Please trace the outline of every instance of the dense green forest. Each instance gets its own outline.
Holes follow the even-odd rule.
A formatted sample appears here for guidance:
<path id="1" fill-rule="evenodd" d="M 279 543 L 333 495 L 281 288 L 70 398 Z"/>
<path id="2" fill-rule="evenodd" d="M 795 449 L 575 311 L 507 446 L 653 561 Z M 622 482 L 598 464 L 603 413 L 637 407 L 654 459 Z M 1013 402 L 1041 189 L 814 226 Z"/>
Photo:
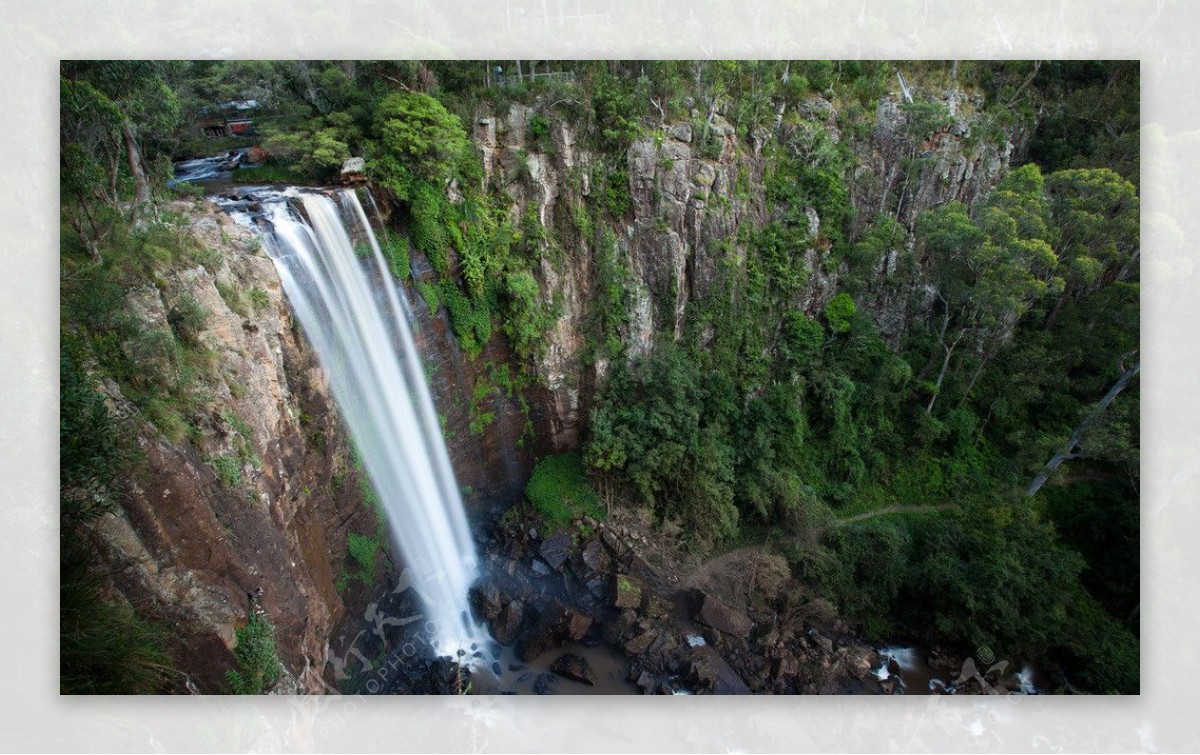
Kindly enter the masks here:
<path id="1" fill-rule="evenodd" d="M 591 396 L 578 457 L 551 456 L 537 469 L 529 498 L 558 517 L 563 490 L 587 489 L 587 508 L 640 507 L 682 529 L 689 548 L 704 553 L 764 542 L 782 554 L 808 595 L 826 598 L 875 642 L 900 637 L 1059 665 L 1080 690 L 1130 693 L 1139 690 L 1138 338 L 1139 326 L 1139 75 L 1137 63 L 1095 62 L 626 61 L 232 62 L 64 62 L 61 74 L 63 691 L 154 690 L 171 679 L 166 629 L 107 599 L 85 554 L 88 523 L 116 506 L 139 457 L 128 430 L 95 390 L 108 379 L 169 439 L 185 441 L 204 406 L 203 375 L 216 367 L 195 334 L 207 313 L 182 297 L 168 313 L 173 340 L 144 338 L 124 302 L 127 291 L 154 281 L 160 267 L 182 259 L 205 265 L 206 251 L 188 240 L 167 203 L 203 190 L 169 183 L 172 162 L 240 147 L 261 146 L 267 163 L 234 171 L 233 181 L 319 184 L 335 180 L 346 158 L 364 156 L 371 185 L 400 209 L 403 230 L 383 244 L 395 277 L 412 283 L 434 311 L 444 307 L 463 353 L 477 359 L 492 338 L 507 341 L 521 387 L 536 383 L 548 336 L 567 304 L 546 287 L 545 267 L 561 270 L 575 250 L 588 248 L 584 362 L 608 366 Z M 762 213 L 727 237 L 712 281 L 687 303 L 678 328 L 656 327 L 651 349 L 630 349 L 636 284 L 617 237 L 633 213 L 629 161 L 634 142 L 687 124 L 695 154 L 712 159 L 753 153 L 762 173 L 747 172 L 734 194 L 762 197 Z M 532 180 L 528 174 L 485 173 L 470 124 L 527 106 L 528 151 L 552 155 L 559 126 L 567 123 L 591 158 L 578 177 L 590 190 L 548 222 L 516 209 L 504 184 Z M 967 142 L 998 143 L 1021 134 L 1011 166 L 985 195 L 904 214 L 956 115 L 942 94 L 953 90 L 974 120 Z M 856 207 L 863 161 L 884 97 L 900 102 L 907 147 L 897 164 L 897 206 Z M 194 126 L 219 102 L 256 99 L 256 134 L 206 139 Z M 836 273 L 837 290 L 818 307 L 800 304 L 814 277 Z M 900 301 L 905 327 L 882 332 L 876 303 Z M 657 291 L 650 302 L 656 313 L 673 312 L 677 292 Z M 1060 452 L 1067 460 L 1030 494 L 1034 478 Z M 262 668 L 235 672 L 236 687 L 257 687 Z M 427 260 L 435 276 L 413 280 L 412 254 Z M 1124 390 L 1101 402 L 1124 376 Z"/>

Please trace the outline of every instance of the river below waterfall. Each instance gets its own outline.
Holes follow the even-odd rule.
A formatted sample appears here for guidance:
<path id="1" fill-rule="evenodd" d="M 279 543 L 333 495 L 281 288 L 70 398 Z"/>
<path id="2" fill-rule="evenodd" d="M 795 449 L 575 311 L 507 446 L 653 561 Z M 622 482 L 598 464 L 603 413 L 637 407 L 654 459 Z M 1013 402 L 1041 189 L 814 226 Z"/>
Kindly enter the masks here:
<path id="1" fill-rule="evenodd" d="M 881 692 L 888 694 L 926 695 L 933 694 L 954 694 L 965 691 L 989 694 L 1039 694 L 1035 671 L 1027 664 L 1016 665 L 1007 661 L 999 661 L 989 658 L 986 663 L 976 657 L 968 657 L 958 668 L 936 670 L 930 666 L 927 654 L 919 648 L 891 646 L 878 649 L 881 664 L 871 672 L 879 684 Z"/>

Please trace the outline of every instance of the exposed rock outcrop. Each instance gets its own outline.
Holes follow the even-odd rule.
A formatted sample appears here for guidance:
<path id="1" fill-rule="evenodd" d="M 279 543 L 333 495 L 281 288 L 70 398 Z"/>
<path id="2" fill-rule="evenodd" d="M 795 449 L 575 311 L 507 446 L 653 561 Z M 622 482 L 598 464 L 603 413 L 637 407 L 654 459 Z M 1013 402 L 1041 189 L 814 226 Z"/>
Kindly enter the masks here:
<path id="1" fill-rule="evenodd" d="M 629 210 L 622 218 L 606 220 L 619 262 L 628 270 L 628 304 L 621 335 L 629 358 L 647 353 L 658 335 L 681 338 L 688 308 L 709 292 L 725 259 L 740 265 L 746 253 L 740 229 L 760 227 L 777 213 L 764 194 L 765 146 L 772 141 L 800 154 L 819 131 L 835 143 L 849 137 L 840 132 L 837 106 L 816 96 L 779 113 L 774 127 L 740 137 L 718 111 L 711 120 L 709 140 L 703 145 L 689 122 L 669 123 L 634 142 L 614 166 L 628 174 Z M 548 334 L 547 348 L 535 367 L 545 387 L 535 398 L 532 413 L 547 452 L 578 447 L 593 389 L 602 384 L 611 365 L 604 359 L 584 360 L 602 234 L 582 235 L 576 219 L 587 198 L 603 188 L 594 185 L 593 169 L 601 159 L 581 143 L 576 127 L 542 106 L 513 106 L 506 115 L 487 113 L 477 120 L 473 136 L 483 155 L 485 182 L 499 187 L 515 201 L 517 218 L 531 211 L 563 251 L 552 260 L 544 258 L 538 271 L 544 299 L 560 305 L 560 316 Z M 915 130 L 900 94 L 884 95 L 870 116 L 871 130 L 852 139 L 853 167 L 845 176 L 854 217 L 850 230 L 852 241 L 876 215 L 887 215 L 909 230 L 919 212 L 954 200 L 973 202 L 1004 176 L 1011 161 L 1023 150 L 1029 134 L 997 128 L 982 119 L 979 96 L 951 89 L 925 93 L 943 104 L 947 124 L 928 135 Z M 896 343 L 913 318 L 926 316 L 937 292 L 911 280 L 897 263 L 905 248 L 889 249 L 877 263 L 878 273 L 855 299 L 873 315 L 884 337 Z M 794 306 L 815 316 L 838 290 L 845 264 L 827 264 L 828 242 L 820 232 L 827 219 L 807 207 L 811 247 L 802 254 L 810 275 Z M 529 122 L 538 113 L 549 121 L 549 141 L 529 138 Z"/>
<path id="2" fill-rule="evenodd" d="M 250 595 L 261 589 L 260 605 L 275 626 L 279 658 L 303 691 L 320 691 L 326 641 L 347 608 L 334 586 L 346 552 L 346 532 L 354 525 L 365 531 L 370 516 L 353 485 L 339 487 L 334 477 L 345 474 L 349 455 L 323 373 L 292 319 L 273 265 L 252 234 L 206 203 L 182 205 L 170 208 L 191 218 L 187 232 L 208 250 L 213 263 L 167 271 L 158 287 L 141 290 L 130 299 L 144 330 L 171 336 L 166 312 L 183 297 L 191 297 L 208 315 L 195 338 L 211 355 L 212 368 L 200 377 L 202 408 L 182 439 L 170 439 L 138 413 L 111 381 L 105 386 L 118 412 L 139 422 L 137 438 L 145 459 L 144 474 L 133 479 L 122 509 L 95 522 L 97 548 L 119 590 L 137 608 L 171 628 L 177 662 L 200 692 L 222 692 L 225 670 L 231 667 L 236 628 L 246 621 Z"/>

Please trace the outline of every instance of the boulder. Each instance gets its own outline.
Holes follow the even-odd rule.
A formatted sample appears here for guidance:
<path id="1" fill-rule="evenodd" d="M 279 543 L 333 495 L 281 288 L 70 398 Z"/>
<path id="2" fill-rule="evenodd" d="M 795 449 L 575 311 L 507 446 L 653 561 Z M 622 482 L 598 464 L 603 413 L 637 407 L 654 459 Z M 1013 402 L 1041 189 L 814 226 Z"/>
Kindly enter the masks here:
<path id="1" fill-rule="evenodd" d="M 603 600 L 606 596 L 606 592 L 605 582 L 602 578 L 597 576 L 587 581 L 585 585 L 592 597 L 598 600 Z"/>
<path id="2" fill-rule="evenodd" d="M 571 535 L 564 531 L 559 531 L 544 541 L 539 548 L 539 553 L 548 565 L 555 570 L 560 570 L 570 555 L 572 544 Z"/>
<path id="3" fill-rule="evenodd" d="M 557 678 L 554 674 L 546 673 L 538 674 L 533 686 L 534 692 L 539 695 L 549 695 L 555 693 L 552 686 Z"/>
<path id="4" fill-rule="evenodd" d="M 524 603 L 519 600 L 513 600 L 502 607 L 495 619 L 490 622 L 490 627 L 492 635 L 497 641 L 505 645 L 510 644 L 517 638 L 524 616 Z"/>
<path id="5" fill-rule="evenodd" d="M 485 582 L 478 583 L 471 587 L 469 595 L 472 608 L 477 618 L 490 622 L 494 620 L 500 614 L 502 607 L 501 595 L 498 586 L 490 580 Z"/>
<path id="6" fill-rule="evenodd" d="M 861 646 L 849 646 L 847 650 L 846 664 L 851 674 L 860 680 L 865 678 L 879 662 L 879 657 L 874 651 L 867 647 Z"/>
<path id="7" fill-rule="evenodd" d="M 813 631 L 810 636 L 819 649 L 826 655 L 832 655 L 834 651 L 833 640 L 817 632 Z"/>
<path id="8" fill-rule="evenodd" d="M 365 162 L 363 157 L 352 157 L 344 161 L 341 171 L 341 175 L 359 174 L 363 173 L 365 169 Z"/>
<path id="9" fill-rule="evenodd" d="M 703 646 L 690 649 L 687 673 L 690 682 L 697 688 L 716 694 L 750 694 L 750 690 L 724 659 L 710 646 Z"/>
<path id="10" fill-rule="evenodd" d="M 798 675 L 799 671 L 799 662 L 793 655 L 786 655 L 773 660 L 771 666 L 771 674 L 773 678 L 778 679 L 786 677 L 794 677 Z"/>
<path id="11" fill-rule="evenodd" d="M 645 652 L 658 637 L 658 633 L 652 630 L 648 630 L 636 636 L 625 643 L 624 648 L 625 652 L 631 656 L 635 656 Z"/>
<path id="12" fill-rule="evenodd" d="M 549 669 L 555 673 L 565 678 L 574 680 L 592 686 L 596 685 L 596 676 L 585 658 L 574 654 L 564 654 L 555 660 Z"/>
<path id="13" fill-rule="evenodd" d="M 658 682 L 655 676 L 646 671 L 642 671 L 636 681 L 636 685 L 643 691 L 643 694 L 653 694 Z"/>
<path id="14" fill-rule="evenodd" d="M 613 605 L 619 609 L 635 609 L 640 605 L 642 596 L 642 585 L 637 579 L 625 574 L 614 574 L 613 579 Z"/>
<path id="15" fill-rule="evenodd" d="M 669 133 L 673 138 L 686 143 L 691 143 L 693 138 L 692 128 L 690 123 L 684 123 L 675 125 L 670 128 Z"/>
<path id="16" fill-rule="evenodd" d="M 652 594 L 647 593 L 644 602 L 644 613 L 648 616 L 655 618 L 664 618 L 672 611 L 671 606 L 664 600 Z"/>
<path id="17" fill-rule="evenodd" d="M 605 571 L 609 562 L 599 540 L 593 539 L 584 546 L 581 553 L 581 559 L 587 570 L 589 575 L 596 574 Z"/>
<path id="18" fill-rule="evenodd" d="M 696 602 L 697 608 L 694 618 L 698 621 L 708 626 L 735 637 L 742 638 L 748 637 L 753 627 L 753 622 L 744 614 L 729 606 L 714 596 L 701 592 Z"/>
<path id="19" fill-rule="evenodd" d="M 550 650 L 560 647 L 568 642 L 582 639 L 592 624 L 592 618 L 558 600 L 554 600 L 541 615 L 530 632 L 519 645 L 517 654 L 520 659 L 527 662 Z"/>

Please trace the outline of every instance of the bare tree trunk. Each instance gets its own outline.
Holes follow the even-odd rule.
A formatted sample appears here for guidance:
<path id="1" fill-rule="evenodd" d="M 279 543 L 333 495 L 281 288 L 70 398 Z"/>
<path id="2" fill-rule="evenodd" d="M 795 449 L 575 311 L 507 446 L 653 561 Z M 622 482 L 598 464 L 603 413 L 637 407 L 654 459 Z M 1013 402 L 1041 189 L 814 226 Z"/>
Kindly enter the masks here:
<path id="1" fill-rule="evenodd" d="M 1068 291 L 1065 290 L 1057 299 L 1054 306 L 1048 315 L 1043 325 L 1043 330 L 1050 330 L 1054 325 L 1065 302 L 1068 297 Z"/>
<path id="2" fill-rule="evenodd" d="M 1130 381 L 1140 370 L 1140 359 L 1131 366 L 1125 370 L 1108 392 L 1095 406 L 1074 431 L 1063 451 L 1055 455 L 1034 479 L 1027 490 L 1027 496 L 1034 496 L 1044 484 L 1052 473 L 1065 461 L 1075 457 L 1074 450 L 1081 440 L 1086 431 L 1099 415 L 1103 413 L 1107 408 L 1126 387 Z"/>
<path id="3" fill-rule="evenodd" d="M 975 385 L 986 365 L 994 355 L 991 351 L 985 350 L 979 364 L 975 370 L 956 408 L 961 408 L 969 397 Z"/>
<path id="4" fill-rule="evenodd" d="M 943 345 L 945 352 L 944 359 L 935 384 L 934 392 L 926 408 L 927 415 L 932 415 L 932 410 L 939 395 L 952 355 L 961 339 L 960 333 L 949 346 Z"/>
<path id="5" fill-rule="evenodd" d="M 522 64 L 521 60 L 515 60 L 516 66 L 518 79 L 518 83 L 523 81 L 523 73 Z"/>
<path id="6" fill-rule="evenodd" d="M 118 186 L 121 155 L 124 150 L 122 137 L 114 134 L 112 149 L 105 150 L 109 157 L 108 162 L 109 174 L 108 195 L 104 198 L 113 208 L 119 208 L 119 190 Z"/>
<path id="7" fill-rule="evenodd" d="M 944 347 L 946 334 L 950 316 L 948 304 L 943 297 L 938 296 L 946 307 L 944 315 L 942 327 L 939 336 L 939 344 Z M 931 352 L 929 360 L 917 376 L 916 380 L 921 381 L 925 379 L 936 362 L 936 351 Z"/>
<path id="8" fill-rule="evenodd" d="M 123 126 L 122 130 L 129 166 L 135 182 L 135 216 L 138 207 L 150 202 L 150 190 L 148 181 L 143 167 L 141 155 L 137 145 L 132 123 L 127 121 Z"/>

